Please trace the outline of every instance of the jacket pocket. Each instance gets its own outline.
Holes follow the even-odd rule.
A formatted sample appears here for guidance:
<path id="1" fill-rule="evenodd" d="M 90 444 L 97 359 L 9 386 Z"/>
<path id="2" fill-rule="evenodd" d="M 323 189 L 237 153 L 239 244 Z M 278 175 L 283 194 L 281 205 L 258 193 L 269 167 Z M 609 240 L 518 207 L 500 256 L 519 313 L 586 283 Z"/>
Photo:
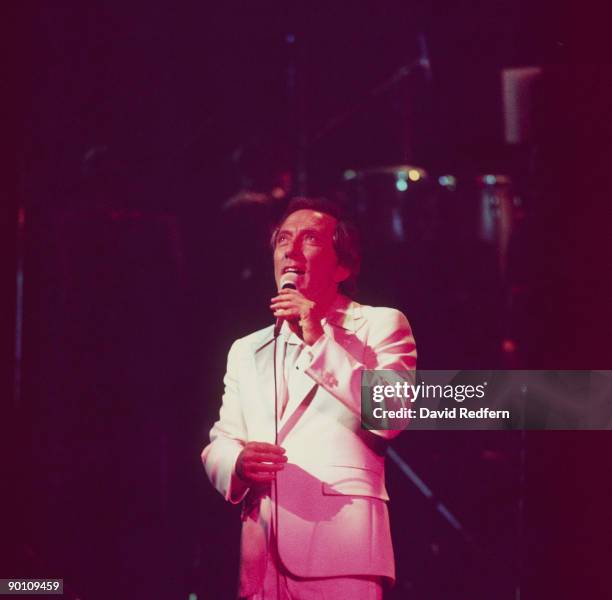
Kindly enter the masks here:
<path id="1" fill-rule="evenodd" d="M 362 467 L 341 465 L 332 465 L 327 468 L 325 480 L 322 483 L 322 491 L 324 495 L 350 495 L 371 497 L 387 501 L 389 498 L 386 490 L 384 478 L 384 471 L 376 471 Z"/>

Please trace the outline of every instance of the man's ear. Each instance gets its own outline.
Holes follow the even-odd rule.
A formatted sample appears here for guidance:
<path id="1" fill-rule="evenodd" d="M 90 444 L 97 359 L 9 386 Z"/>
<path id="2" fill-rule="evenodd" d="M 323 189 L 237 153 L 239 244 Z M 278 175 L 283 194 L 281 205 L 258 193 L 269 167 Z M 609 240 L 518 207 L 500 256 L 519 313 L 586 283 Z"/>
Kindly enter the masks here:
<path id="1" fill-rule="evenodd" d="M 352 272 L 345 265 L 338 264 L 335 271 L 335 275 L 334 279 L 337 284 L 341 283 L 347 279 L 348 279 Z"/>

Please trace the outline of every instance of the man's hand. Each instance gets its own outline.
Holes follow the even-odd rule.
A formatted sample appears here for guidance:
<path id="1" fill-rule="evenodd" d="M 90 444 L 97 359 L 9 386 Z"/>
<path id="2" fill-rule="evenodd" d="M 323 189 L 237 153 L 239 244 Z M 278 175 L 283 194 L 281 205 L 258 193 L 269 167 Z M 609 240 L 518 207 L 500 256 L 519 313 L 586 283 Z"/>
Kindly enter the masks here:
<path id="1" fill-rule="evenodd" d="M 313 345 L 324 333 L 321 323 L 322 316 L 317 309 L 316 303 L 308 299 L 297 290 L 289 289 L 283 289 L 272 299 L 270 307 L 275 317 L 281 317 L 287 320 L 294 331 L 309 345 Z"/>
<path id="2" fill-rule="evenodd" d="M 239 478 L 250 486 L 257 483 L 269 482 L 273 480 L 277 471 L 282 470 L 287 460 L 285 453 L 285 449 L 276 445 L 264 442 L 248 442 L 244 447 L 237 459 L 235 468 L 236 474 Z"/>

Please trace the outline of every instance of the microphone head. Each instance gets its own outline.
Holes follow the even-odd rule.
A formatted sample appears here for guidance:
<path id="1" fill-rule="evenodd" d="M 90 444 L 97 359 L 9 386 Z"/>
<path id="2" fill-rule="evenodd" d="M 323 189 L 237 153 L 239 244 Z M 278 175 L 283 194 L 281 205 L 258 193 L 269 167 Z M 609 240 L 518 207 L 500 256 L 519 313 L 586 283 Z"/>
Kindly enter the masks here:
<path id="1" fill-rule="evenodd" d="M 280 279 L 279 286 L 279 290 L 286 289 L 297 289 L 296 283 L 297 277 L 297 273 L 284 273 Z"/>

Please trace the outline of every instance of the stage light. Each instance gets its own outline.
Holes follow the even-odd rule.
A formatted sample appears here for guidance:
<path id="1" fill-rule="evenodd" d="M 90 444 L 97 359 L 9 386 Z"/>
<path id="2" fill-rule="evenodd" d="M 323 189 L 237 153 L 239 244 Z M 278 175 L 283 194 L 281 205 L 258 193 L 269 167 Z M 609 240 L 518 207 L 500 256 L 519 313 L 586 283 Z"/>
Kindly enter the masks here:
<path id="1" fill-rule="evenodd" d="M 396 181 L 396 187 L 398 191 L 403 192 L 407 190 L 408 186 L 408 184 L 405 179 L 399 178 Z"/>
<path id="2" fill-rule="evenodd" d="M 408 172 L 408 178 L 412 181 L 418 181 L 421 177 L 421 175 L 419 171 L 415 169 L 410 169 Z"/>
<path id="3" fill-rule="evenodd" d="M 441 186 L 453 189 L 456 187 L 457 182 L 455 177 L 451 175 L 443 175 L 438 178 L 438 182 Z"/>

